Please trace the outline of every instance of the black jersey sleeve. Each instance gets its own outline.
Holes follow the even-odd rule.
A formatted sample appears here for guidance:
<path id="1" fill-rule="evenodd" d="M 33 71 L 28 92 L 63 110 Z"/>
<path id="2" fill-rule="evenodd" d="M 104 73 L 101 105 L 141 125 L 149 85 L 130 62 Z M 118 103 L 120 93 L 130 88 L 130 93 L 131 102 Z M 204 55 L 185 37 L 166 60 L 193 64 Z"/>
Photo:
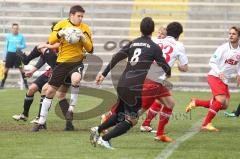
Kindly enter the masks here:
<path id="1" fill-rule="evenodd" d="M 39 69 L 47 62 L 45 60 L 41 55 L 39 59 L 37 62 L 34 67 L 37 67 L 35 68 Z"/>
<path id="2" fill-rule="evenodd" d="M 128 57 L 129 50 L 131 43 L 131 42 L 125 46 L 117 53 L 113 56 L 110 62 L 104 70 L 102 74 L 105 78 L 107 75 L 114 66 L 120 61 Z"/>
<path id="3" fill-rule="evenodd" d="M 163 56 L 162 50 L 158 47 L 157 46 L 154 56 L 155 60 L 158 65 L 161 66 L 164 71 L 165 71 L 166 75 L 170 77 L 171 75 L 171 68 L 168 64 Z"/>

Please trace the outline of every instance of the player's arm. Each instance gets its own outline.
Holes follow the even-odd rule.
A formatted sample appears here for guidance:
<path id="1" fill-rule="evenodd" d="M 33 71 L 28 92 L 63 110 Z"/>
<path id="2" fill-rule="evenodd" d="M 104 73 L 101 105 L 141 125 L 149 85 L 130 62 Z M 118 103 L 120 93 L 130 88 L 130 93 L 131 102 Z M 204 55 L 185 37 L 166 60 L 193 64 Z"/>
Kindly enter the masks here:
<path id="1" fill-rule="evenodd" d="M 236 78 L 237 88 L 240 84 L 240 63 L 238 63 L 237 68 L 237 74 Z"/>
<path id="2" fill-rule="evenodd" d="M 44 58 L 41 56 L 40 56 L 39 60 L 37 62 L 34 66 L 32 70 L 26 72 L 25 74 L 27 77 L 31 77 L 33 74 L 35 72 L 41 68 L 46 62 Z"/>
<path id="3" fill-rule="evenodd" d="M 19 46 L 18 45 L 18 49 L 21 49 L 19 50 L 26 48 L 26 42 L 24 36 L 22 34 L 22 38 Z"/>
<path id="4" fill-rule="evenodd" d="M 123 52 L 118 52 L 118 53 L 114 55 L 110 62 L 105 69 L 102 74 L 105 78 L 107 75 L 114 66 L 120 61 L 126 58 L 127 58 L 127 54 Z"/>
<path id="5" fill-rule="evenodd" d="M 221 57 L 223 53 L 223 51 L 222 47 L 218 47 L 217 49 L 210 59 L 209 66 L 210 64 L 211 69 L 212 69 L 218 74 L 220 79 L 223 79 L 224 78 L 224 74 L 223 74 L 218 66 L 218 64 L 220 61 Z"/>
<path id="6" fill-rule="evenodd" d="M 131 41 L 129 44 L 125 46 L 117 53 L 113 56 L 110 62 L 107 66 L 102 73 L 99 74 L 96 78 L 96 82 L 97 84 L 101 84 L 101 83 L 113 67 L 120 61 L 126 58 L 127 58 L 127 53 L 128 55 L 129 48 L 131 44 Z"/>
<path id="7" fill-rule="evenodd" d="M 53 30 L 50 35 L 48 41 L 49 44 L 53 44 L 59 42 L 60 38 L 64 35 L 63 34 L 62 24 L 63 26 L 62 22 L 58 22 L 54 27 Z"/>
<path id="8" fill-rule="evenodd" d="M 60 43 L 59 44 L 58 42 L 53 44 L 43 43 L 38 45 L 37 48 L 39 49 L 46 48 L 51 49 L 55 49 L 59 47 Z"/>
<path id="9" fill-rule="evenodd" d="M 179 61 L 178 66 L 179 71 L 183 72 L 187 72 L 188 70 L 188 57 L 186 55 L 184 46 L 182 46 L 179 48 L 179 52 L 178 61 Z"/>
<path id="10" fill-rule="evenodd" d="M 107 75 L 114 66 L 120 61 L 128 57 L 129 49 L 132 42 L 130 42 L 125 46 L 117 53 L 113 56 L 110 62 L 105 69 L 102 74 L 105 78 Z"/>
<path id="11" fill-rule="evenodd" d="M 84 41 L 82 40 L 84 48 L 88 53 L 93 53 L 93 49 L 94 50 L 92 41 L 91 32 L 89 28 L 88 27 L 84 33 L 83 31 L 83 33 L 85 37 Z"/>
<path id="12" fill-rule="evenodd" d="M 162 67 L 162 68 L 166 74 L 167 77 L 170 77 L 171 75 L 171 68 L 168 64 L 163 56 L 162 49 L 161 51 L 160 47 L 156 47 L 157 49 L 158 50 L 154 51 L 154 58 L 157 64 Z"/>

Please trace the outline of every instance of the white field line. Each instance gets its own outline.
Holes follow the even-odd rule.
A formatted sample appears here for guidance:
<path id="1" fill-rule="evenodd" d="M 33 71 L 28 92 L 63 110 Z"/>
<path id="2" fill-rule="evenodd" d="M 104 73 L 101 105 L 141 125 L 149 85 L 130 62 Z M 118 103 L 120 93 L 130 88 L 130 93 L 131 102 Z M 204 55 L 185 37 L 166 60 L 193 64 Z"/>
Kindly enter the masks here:
<path id="1" fill-rule="evenodd" d="M 166 159 L 170 156 L 171 156 L 172 153 L 184 142 L 195 135 L 200 131 L 200 127 L 203 119 L 198 120 L 195 124 L 194 123 L 190 129 L 188 129 L 184 135 L 178 138 L 167 146 L 163 151 L 162 150 L 155 159 Z"/>

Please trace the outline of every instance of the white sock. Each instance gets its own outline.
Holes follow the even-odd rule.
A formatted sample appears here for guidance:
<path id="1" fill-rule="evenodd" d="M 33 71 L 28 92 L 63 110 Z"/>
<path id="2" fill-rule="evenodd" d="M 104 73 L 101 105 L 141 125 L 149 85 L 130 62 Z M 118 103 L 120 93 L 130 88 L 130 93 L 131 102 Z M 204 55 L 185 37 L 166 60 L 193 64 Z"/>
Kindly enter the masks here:
<path id="1" fill-rule="evenodd" d="M 70 106 L 75 106 L 77 102 L 79 91 L 79 86 L 71 86 L 71 93 Z"/>
<path id="2" fill-rule="evenodd" d="M 42 106 L 39 120 L 39 124 L 44 124 L 45 123 L 47 119 L 48 111 L 50 109 L 51 105 L 53 99 L 48 99 L 50 98 L 45 97 L 42 103 Z"/>
<path id="3" fill-rule="evenodd" d="M 68 109 L 68 111 L 73 112 L 74 110 L 74 106 L 72 105 L 70 105 Z"/>

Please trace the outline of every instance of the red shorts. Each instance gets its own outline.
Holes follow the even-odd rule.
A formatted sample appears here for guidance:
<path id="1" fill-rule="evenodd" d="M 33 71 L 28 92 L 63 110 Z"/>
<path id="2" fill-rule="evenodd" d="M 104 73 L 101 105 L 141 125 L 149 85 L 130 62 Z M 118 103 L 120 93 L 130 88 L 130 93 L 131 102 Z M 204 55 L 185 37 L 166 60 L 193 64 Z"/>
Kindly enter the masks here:
<path id="1" fill-rule="evenodd" d="M 227 86 L 224 82 L 223 84 L 223 81 L 217 77 L 210 75 L 208 75 L 208 83 L 211 89 L 212 93 L 214 97 L 218 95 L 226 95 L 226 99 L 227 97 L 229 100 L 230 96 L 228 85 Z"/>
<path id="2" fill-rule="evenodd" d="M 144 84 L 142 94 L 142 108 L 146 110 L 149 109 L 152 104 L 155 100 L 156 99 L 160 99 L 158 98 L 164 97 L 171 96 L 171 94 L 167 87 L 164 86 L 160 83 L 158 83 L 154 81 L 147 79 L 144 82 Z"/>
<path id="3" fill-rule="evenodd" d="M 116 113 L 118 108 L 119 108 L 119 101 L 117 101 L 112 107 L 110 111 L 113 115 L 114 114 Z"/>

